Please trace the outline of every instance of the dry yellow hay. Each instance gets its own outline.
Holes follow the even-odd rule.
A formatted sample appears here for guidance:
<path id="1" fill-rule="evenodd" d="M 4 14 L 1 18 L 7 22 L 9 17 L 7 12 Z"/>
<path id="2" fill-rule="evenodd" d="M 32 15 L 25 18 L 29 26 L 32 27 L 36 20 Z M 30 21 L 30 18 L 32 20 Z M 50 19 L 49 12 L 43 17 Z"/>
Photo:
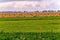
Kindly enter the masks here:
<path id="1" fill-rule="evenodd" d="M 60 12 L 28 12 L 22 13 L 24 12 L 20 13 L 19 12 L 15 13 L 0 13 L 0 18 L 5 17 L 32 17 L 43 16 L 60 16 Z"/>

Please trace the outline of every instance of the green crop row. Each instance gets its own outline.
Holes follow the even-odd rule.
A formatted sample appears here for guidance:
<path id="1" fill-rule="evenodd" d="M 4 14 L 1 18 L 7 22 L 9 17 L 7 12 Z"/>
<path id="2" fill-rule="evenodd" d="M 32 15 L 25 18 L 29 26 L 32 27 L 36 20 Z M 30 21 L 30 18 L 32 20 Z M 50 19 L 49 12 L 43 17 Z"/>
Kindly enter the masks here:
<path id="1" fill-rule="evenodd" d="M 4 32 L 0 32 L 0 40 L 60 40 L 60 33 L 56 33 L 48 32 L 37 33 L 31 32 L 30 33 L 28 32 L 24 33 L 20 32 L 22 33 L 16 32 L 12 33 L 6 32 L 8 33 Z"/>

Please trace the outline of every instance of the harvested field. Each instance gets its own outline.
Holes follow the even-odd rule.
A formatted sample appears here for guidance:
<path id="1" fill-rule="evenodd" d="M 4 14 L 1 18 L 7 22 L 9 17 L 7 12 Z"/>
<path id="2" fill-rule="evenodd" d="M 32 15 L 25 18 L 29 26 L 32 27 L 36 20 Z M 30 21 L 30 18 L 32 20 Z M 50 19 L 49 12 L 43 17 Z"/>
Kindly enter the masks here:
<path id="1" fill-rule="evenodd" d="M 3 17 L 34 17 L 45 16 L 60 16 L 60 12 L 24 12 L 26 13 L 22 12 L 18 12 L 16 13 L 0 13 L 0 18 Z"/>

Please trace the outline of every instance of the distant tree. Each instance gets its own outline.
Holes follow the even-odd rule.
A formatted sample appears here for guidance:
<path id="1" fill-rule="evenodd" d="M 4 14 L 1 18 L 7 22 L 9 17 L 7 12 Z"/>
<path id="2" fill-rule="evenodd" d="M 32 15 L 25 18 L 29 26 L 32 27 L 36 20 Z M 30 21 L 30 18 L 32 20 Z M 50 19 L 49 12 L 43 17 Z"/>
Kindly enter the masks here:
<path id="1" fill-rule="evenodd" d="M 40 12 L 38 11 L 33 11 L 36 12 Z"/>
<path id="2" fill-rule="evenodd" d="M 47 12 L 47 10 L 43 10 L 42 12 Z"/>
<path id="3" fill-rule="evenodd" d="M 28 11 L 23 11 L 26 12 Z"/>
<path id="4" fill-rule="evenodd" d="M 49 12 L 55 12 L 57 11 L 51 10 L 46 11 Z"/>
<path id="5" fill-rule="evenodd" d="M 48 10 L 48 12 L 55 12 L 52 10 Z"/>
<path id="6" fill-rule="evenodd" d="M 60 12 L 60 10 L 56 11 L 59 12 Z"/>

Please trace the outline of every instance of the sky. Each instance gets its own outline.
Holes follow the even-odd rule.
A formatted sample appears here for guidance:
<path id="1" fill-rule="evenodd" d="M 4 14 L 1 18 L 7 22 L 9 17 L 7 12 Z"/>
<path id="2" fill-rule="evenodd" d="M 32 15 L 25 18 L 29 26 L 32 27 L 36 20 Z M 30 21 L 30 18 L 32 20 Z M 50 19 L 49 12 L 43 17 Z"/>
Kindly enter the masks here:
<path id="1" fill-rule="evenodd" d="M 34 11 L 39 10 L 37 11 L 46 10 L 60 10 L 60 0 L 0 0 L 0 11 Z"/>

